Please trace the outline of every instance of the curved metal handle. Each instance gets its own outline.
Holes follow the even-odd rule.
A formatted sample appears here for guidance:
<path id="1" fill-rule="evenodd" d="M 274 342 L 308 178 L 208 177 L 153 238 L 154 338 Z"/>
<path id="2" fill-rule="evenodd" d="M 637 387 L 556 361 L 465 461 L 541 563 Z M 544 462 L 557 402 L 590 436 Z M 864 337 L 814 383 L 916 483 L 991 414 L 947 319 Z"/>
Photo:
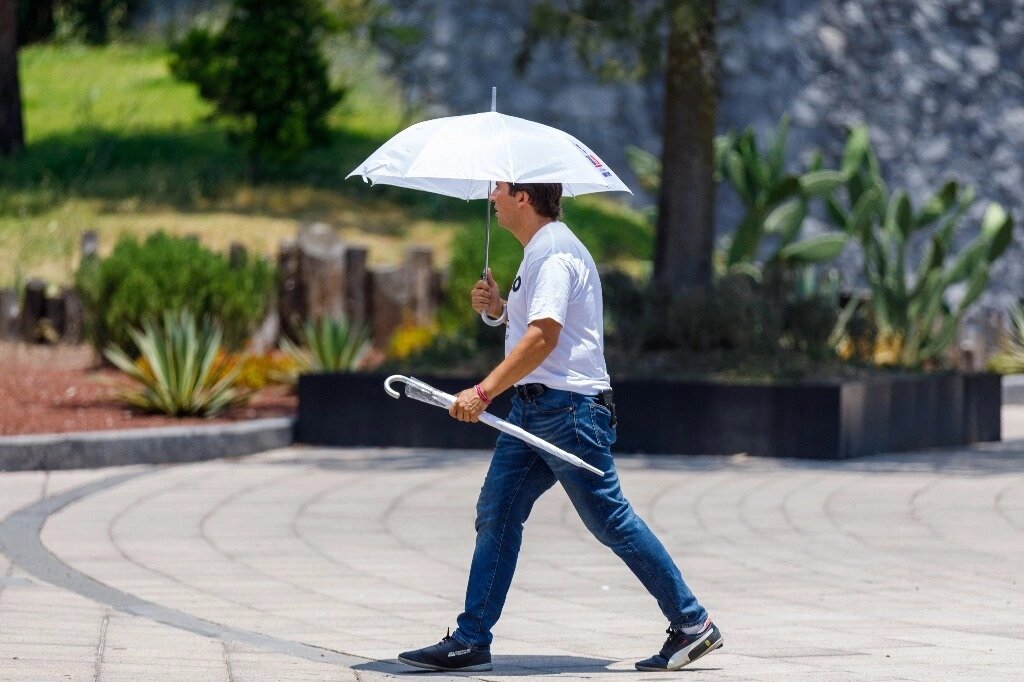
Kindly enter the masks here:
<path id="1" fill-rule="evenodd" d="M 409 379 L 408 377 L 401 375 L 391 375 L 385 380 L 384 385 L 385 390 L 392 398 L 399 399 L 401 394 L 397 391 L 390 387 L 393 381 L 399 381 L 404 383 L 408 383 Z"/>

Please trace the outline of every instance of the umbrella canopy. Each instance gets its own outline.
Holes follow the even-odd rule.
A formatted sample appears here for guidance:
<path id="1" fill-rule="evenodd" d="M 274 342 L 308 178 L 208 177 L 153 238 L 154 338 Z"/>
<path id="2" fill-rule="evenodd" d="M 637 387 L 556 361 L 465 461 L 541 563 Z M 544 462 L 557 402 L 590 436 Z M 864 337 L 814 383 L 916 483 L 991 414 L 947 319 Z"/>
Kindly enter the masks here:
<path id="1" fill-rule="evenodd" d="M 594 152 L 573 136 L 549 126 L 492 111 L 484 113 L 435 119 L 418 123 L 395 135 L 347 176 L 359 175 L 368 182 L 422 190 L 463 199 L 486 199 L 489 195 L 491 183 L 495 181 L 526 183 L 561 183 L 565 194 L 571 196 L 596 192 L 630 190 Z"/>

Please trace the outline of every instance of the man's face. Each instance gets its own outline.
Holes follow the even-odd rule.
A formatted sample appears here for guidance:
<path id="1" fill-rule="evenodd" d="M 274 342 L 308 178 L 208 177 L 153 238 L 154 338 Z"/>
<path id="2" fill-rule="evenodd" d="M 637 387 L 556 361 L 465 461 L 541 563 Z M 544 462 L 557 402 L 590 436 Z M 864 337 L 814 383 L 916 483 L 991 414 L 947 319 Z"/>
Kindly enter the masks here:
<path id="1" fill-rule="evenodd" d="M 508 228 L 516 215 L 516 198 L 509 193 L 509 182 L 498 181 L 491 193 L 490 198 L 494 204 L 495 212 L 499 225 Z"/>

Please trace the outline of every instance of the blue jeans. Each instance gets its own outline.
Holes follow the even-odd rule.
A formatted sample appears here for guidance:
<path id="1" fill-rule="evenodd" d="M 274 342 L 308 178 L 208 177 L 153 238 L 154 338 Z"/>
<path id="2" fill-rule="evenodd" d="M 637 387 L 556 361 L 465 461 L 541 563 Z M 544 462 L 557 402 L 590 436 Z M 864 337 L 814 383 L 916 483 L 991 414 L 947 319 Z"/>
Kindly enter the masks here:
<path id="1" fill-rule="evenodd" d="M 455 638 L 467 645 L 485 648 L 492 642 L 491 629 L 499 618 L 512 580 L 522 540 L 523 527 L 537 498 L 559 481 L 586 526 L 600 542 L 614 550 L 656 600 L 672 627 L 686 627 L 702 623 L 708 615 L 685 583 L 680 572 L 662 544 L 623 496 L 610 449 L 616 438 L 610 411 L 593 397 L 567 391 L 548 389 L 543 395 L 527 399 L 514 395 L 508 421 L 525 429 L 575 455 L 605 472 L 601 478 L 503 433 L 499 436 L 491 463 L 478 500 L 476 526 L 477 536 L 467 589 L 465 610 L 459 617 Z"/>

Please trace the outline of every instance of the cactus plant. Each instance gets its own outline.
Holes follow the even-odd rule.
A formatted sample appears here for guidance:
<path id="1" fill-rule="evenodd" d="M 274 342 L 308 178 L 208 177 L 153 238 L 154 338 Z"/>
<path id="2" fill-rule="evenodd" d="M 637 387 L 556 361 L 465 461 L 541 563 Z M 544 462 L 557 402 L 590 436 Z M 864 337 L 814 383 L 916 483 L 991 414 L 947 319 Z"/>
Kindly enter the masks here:
<path id="1" fill-rule="evenodd" d="M 864 256 L 863 274 L 870 289 L 870 304 L 879 332 L 879 345 L 890 350 L 880 360 L 894 365 L 915 366 L 937 363 L 953 342 L 966 309 L 981 295 L 988 283 L 991 264 L 1005 252 L 1012 238 L 1013 218 L 999 204 L 991 203 L 985 210 L 979 232 L 953 259 L 950 254 L 960 221 L 974 201 L 974 190 L 951 179 L 916 211 L 905 190 L 888 191 L 865 128 L 861 127 L 850 132 L 844 153 L 843 168 L 847 203 L 844 207 L 837 195 L 827 199 L 828 213 L 833 222 L 861 245 Z M 924 255 L 912 273 L 908 263 L 910 241 L 921 231 L 932 228 Z M 954 307 L 946 299 L 951 287 L 966 282 L 966 291 Z M 847 319 L 858 302 L 855 297 L 839 320 Z"/>
<path id="2" fill-rule="evenodd" d="M 800 174 L 789 173 L 784 169 L 789 121 L 785 115 L 780 122 L 777 134 L 763 154 L 759 151 L 754 131 L 749 128 L 737 135 L 729 133 L 715 140 L 716 179 L 727 181 L 734 189 L 747 211 L 727 242 L 723 266 L 729 271 L 756 263 L 764 238 L 773 235 L 777 237 L 774 249 L 764 260 L 766 265 L 783 267 L 832 260 L 842 251 L 848 240 L 846 232 L 830 232 L 801 239 L 802 230 L 809 211 L 809 204 L 812 199 L 829 197 L 845 180 L 844 172 L 822 168 L 820 152 L 815 154 L 807 172 Z"/>
<path id="3" fill-rule="evenodd" d="M 750 127 L 738 134 L 730 132 L 715 139 L 715 182 L 728 182 L 735 190 L 745 209 L 745 214 L 715 257 L 718 275 L 744 272 L 760 280 L 762 267 L 758 263 L 762 244 L 767 236 L 778 236 L 774 250 L 764 258 L 764 265 L 786 267 L 833 260 L 850 240 L 845 232 L 831 232 L 800 239 L 812 198 L 827 198 L 847 180 L 844 172 L 822 168 L 820 153 L 816 153 L 807 172 L 798 175 L 786 172 L 785 161 L 789 119 L 783 115 L 774 139 L 763 155 L 759 149 L 754 131 Z M 626 147 L 627 160 L 645 191 L 656 194 L 660 186 L 661 165 L 656 156 L 635 147 Z"/>

